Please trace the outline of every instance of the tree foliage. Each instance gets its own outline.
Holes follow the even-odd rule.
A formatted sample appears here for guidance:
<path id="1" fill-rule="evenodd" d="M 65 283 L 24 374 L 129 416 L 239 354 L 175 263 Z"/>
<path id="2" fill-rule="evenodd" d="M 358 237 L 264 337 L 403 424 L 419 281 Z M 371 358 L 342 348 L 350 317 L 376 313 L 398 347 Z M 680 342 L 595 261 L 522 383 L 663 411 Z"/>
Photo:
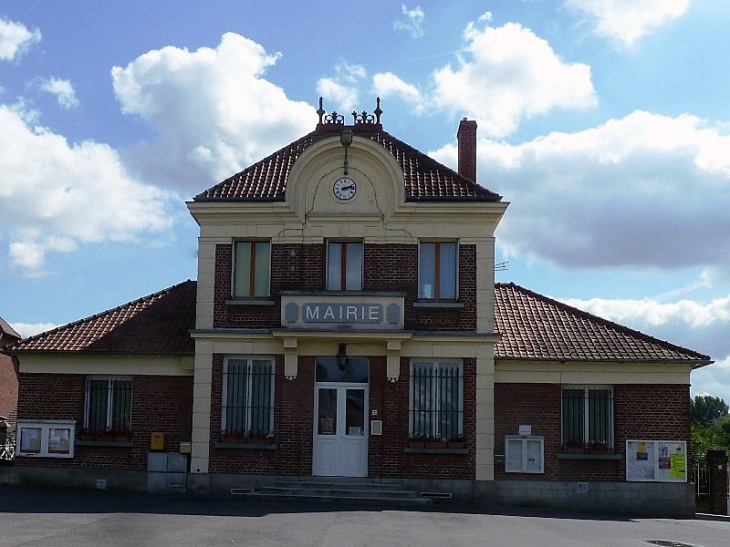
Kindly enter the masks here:
<path id="1" fill-rule="evenodd" d="M 706 396 L 695 396 L 690 402 L 691 428 L 691 447 L 694 458 L 703 458 L 709 449 L 716 447 L 730 448 L 730 414 L 728 414 L 728 406 L 720 397 Z"/>
<path id="2" fill-rule="evenodd" d="M 723 399 L 709 395 L 695 396 L 690 402 L 690 406 L 691 424 L 698 425 L 711 426 L 715 421 L 724 416 L 728 416 L 728 406 Z"/>

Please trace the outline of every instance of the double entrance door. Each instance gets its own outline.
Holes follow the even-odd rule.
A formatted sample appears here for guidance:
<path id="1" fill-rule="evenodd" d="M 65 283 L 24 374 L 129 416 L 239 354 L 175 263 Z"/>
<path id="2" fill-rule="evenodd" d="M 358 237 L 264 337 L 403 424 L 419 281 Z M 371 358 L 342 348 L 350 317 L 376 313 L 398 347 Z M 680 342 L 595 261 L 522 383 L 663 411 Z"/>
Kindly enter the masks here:
<path id="1" fill-rule="evenodd" d="M 368 397 L 369 363 L 367 359 L 355 358 L 339 365 L 334 358 L 318 358 L 315 389 L 314 414 L 313 463 L 313 476 L 338 476 L 367 477 L 368 449 Z"/>

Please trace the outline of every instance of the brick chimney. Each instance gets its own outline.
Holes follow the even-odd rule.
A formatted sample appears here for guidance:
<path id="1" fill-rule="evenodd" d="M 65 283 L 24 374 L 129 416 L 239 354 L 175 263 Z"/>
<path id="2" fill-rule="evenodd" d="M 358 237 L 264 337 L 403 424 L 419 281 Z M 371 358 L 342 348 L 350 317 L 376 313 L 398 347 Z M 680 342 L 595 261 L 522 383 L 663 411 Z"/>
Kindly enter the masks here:
<path id="1" fill-rule="evenodd" d="M 476 182 L 476 171 L 477 163 L 476 150 L 477 144 L 476 140 L 477 126 L 476 121 L 463 118 L 460 123 L 457 134 L 458 148 L 458 173 L 471 181 Z"/>

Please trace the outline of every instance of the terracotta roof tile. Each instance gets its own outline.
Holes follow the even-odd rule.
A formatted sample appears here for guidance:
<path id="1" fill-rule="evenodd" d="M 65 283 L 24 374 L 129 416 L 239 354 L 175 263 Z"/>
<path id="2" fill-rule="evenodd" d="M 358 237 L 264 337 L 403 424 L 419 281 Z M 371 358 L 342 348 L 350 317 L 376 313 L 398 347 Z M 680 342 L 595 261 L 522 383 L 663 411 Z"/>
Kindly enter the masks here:
<path id="1" fill-rule="evenodd" d="M 496 284 L 495 291 L 495 322 L 502 339 L 495 347 L 496 359 L 522 359 L 586 361 L 693 361 L 704 364 L 710 360 L 709 356 L 666 342 L 582 311 L 514 284 Z"/>
<path id="2" fill-rule="evenodd" d="M 631 362 L 677 362 L 707 364 L 710 357 L 669 343 L 587 313 L 514 284 L 495 285 L 495 313 L 496 327 L 502 338 L 495 348 L 495 359 Z M 20 352 L 107 352 L 159 354 L 172 353 L 193 353 L 194 345 L 189 333 L 195 324 L 196 282 L 188 281 L 159 292 L 96 315 L 21 341 L 10 349 Z"/>
<path id="3" fill-rule="evenodd" d="M 22 340 L 10 349 L 20 352 L 37 352 L 56 351 L 150 354 L 194 353 L 194 343 L 189 334 L 195 322 L 196 281 L 187 281 L 115 308 L 35 336 Z"/>
<path id="4" fill-rule="evenodd" d="M 301 138 L 209 189 L 195 196 L 194 201 L 247 200 L 285 200 L 286 185 L 291 168 L 298 157 L 311 145 L 323 139 L 337 135 L 346 127 L 352 129 L 355 135 L 373 140 L 383 146 L 396 159 L 403 171 L 407 201 L 428 200 L 476 200 L 499 201 L 501 196 L 463 177 L 456 172 L 382 130 L 380 125 L 337 126 L 337 133 L 329 129 L 319 129 Z"/>

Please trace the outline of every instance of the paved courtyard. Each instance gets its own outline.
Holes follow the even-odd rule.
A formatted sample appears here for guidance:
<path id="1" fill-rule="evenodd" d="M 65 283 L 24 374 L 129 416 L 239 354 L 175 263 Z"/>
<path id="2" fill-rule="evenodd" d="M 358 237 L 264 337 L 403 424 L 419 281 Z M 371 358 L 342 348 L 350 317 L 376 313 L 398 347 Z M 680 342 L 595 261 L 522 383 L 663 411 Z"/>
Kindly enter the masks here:
<path id="1" fill-rule="evenodd" d="M 510 546 L 611 547 L 664 545 L 670 547 L 700 546 L 705 547 L 727 547 L 730 543 L 730 520 L 689 520 L 613 518 L 530 511 L 489 511 L 466 507 L 411 510 L 384 508 L 361 508 L 308 504 L 258 504 L 241 500 L 155 496 L 133 493 L 0 487 L 0 547 L 48 547 L 195 546 L 298 546 L 327 547 L 356 546 Z"/>

